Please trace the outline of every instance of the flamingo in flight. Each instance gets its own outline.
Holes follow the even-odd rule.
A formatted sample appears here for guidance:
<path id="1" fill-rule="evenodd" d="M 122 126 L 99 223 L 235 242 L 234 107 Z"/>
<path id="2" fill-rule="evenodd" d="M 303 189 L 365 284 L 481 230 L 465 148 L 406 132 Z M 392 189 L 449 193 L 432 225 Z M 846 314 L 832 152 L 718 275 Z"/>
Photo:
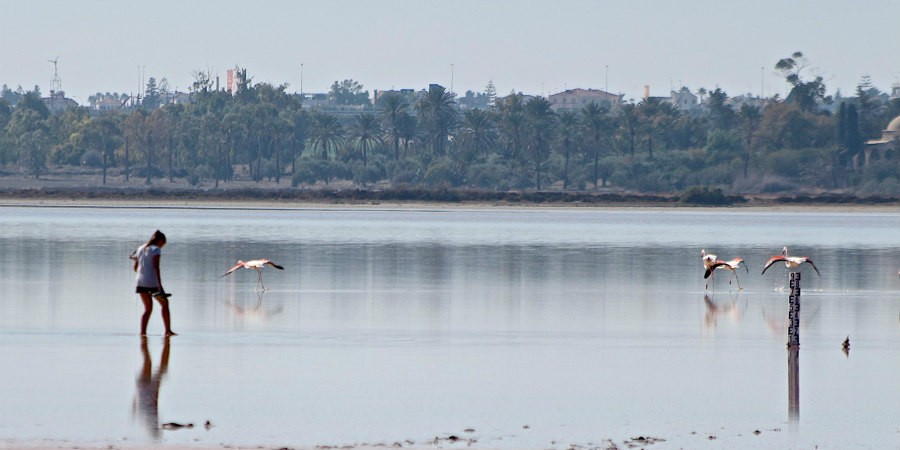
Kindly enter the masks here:
<path id="1" fill-rule="evenodd" d="M 764 274 L 767 269 L 778 261 L 784 262 L 785 266 L 790 269 L 796 268 L 805 263 L 811 265 L 818 275 L 821 276 L 817 268 L 811 259 L 805 256 L 789 256 L 787 247 L 783 247 L 782 253 L 780 255 L 776 255 L 770 258 L 766 263 L 761 274 Z"/>
<path id="2" fill-rule="evenodd" d="M 731 271 L 733 276 L 737 282 L 738 288 L 742 289 L 736 270 L 743 263 L 746 272 L 749 273 L 747 265 L 742 258 L 738 257 L 728 261 L 717 260 L 708 267 L 704 275 L 704 278 L 709 278 L 714 272 L 716 270 L 722 269 Z"/>
<path id="3" fill-rule="evenodd" d="M 258 274 L 258 279 L 257 288 L 258 290 L 261 286 L 264 291 L 266 289 L 262 280 L 262 269 L 267 265 L 279 270 L 284 270 L 283 266 L 278 265 L 267 259 L 259 259 L 246 262 L 239 260 L 236 265 L 231 268 L 218 278 L 224 277 L 241 268 L 255 270 Z"/>

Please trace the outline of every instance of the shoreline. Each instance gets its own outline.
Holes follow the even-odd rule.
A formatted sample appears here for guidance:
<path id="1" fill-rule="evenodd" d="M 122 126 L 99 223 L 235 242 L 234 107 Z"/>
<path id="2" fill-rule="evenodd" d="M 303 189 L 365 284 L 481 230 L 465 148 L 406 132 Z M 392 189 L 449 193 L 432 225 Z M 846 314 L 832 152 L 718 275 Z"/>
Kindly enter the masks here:
<path id="1" fill-rule="evenodd" d="M 285 192 L 209 191 L 156 191 L 134 192 L 127 190 L 89 190 L 74 188 L 70 189 L 26 189 L 18 190 L 0 189 L 0 207 L 103 208 L 248 210 L 370 209 L 379 210 L 535 209 L 669 209 L 692 210 L 757 211 L 900 212 L 900 199 L 854 200 L 839 201 L 830 196 L 793 198 L 763 196 L 746 198 L 743 202 L 725 205 L 684 204 L 679 202 L 677 196 L 666 198 L 656 195 L 585 194 L 581 193 L 571 195 L 556 193 L 549 196 L 538 192 L 538 198 L 531 199 L 518 193 L 505 193 L 489 196 L 478 193 L 469 197 L 462 195 L 450 199 L 428 198 L 424 195 L 410 196 L 405 191 L 395 195 L 389 191 L 308 191 L 296 190 Z"/>
<path id="2" fill-rule="evenodd" d="M 732 195 L 720 197 L 720 204 L 682 202 L 682 194 L 661 194 L 635 193 L 613 188 L 583 191 L 552 189 L 540 191 L 518 190 L 502 191 L 456 188 L 433 188 L 379 185 L 361 187 L 348 183 L 295 187 L 286 182 L 234 180 L 214 186 L 207 182 L 192 186 L 181 180 L 156 179 L 150 184 L 134 178 L 127 182 L 120 176 L 109 176 L 106 184 L 95 174 L 51 173 L 39 179 L 0 175 L 0 207 L 18 206 L 49 207 L 119 207 L 221 209 L 334 209 L 348 208 L 403 209 L 568 208 L 572 209 L 593 208 L 659 208 L 696 209 L 711 208 L 733 210 L 779 210 L 900 211 L 900 197 L 876 196 L 859 196 L 838 192 Z"/>
<path id="3" fill-rule="evenodd" d="M 0 207 L 61 208 L 99 208 L 250 210 L 309 210 L 314 209 L 329 210 L 352 209 L 391 210 L 431 210 L 539 209 L 568 210 L 599 209 L 666 209 L 744 211 L 874 212 L 900 212 L 900 200 L 872 202 L 837 202 L 812 198 L 805 201 L 793 201 L 777 198 L 750 198 L 744 203 L 725 205 L 681 204 L 677 200 L 661 201 L 655 196 L 645 199 L 635 196 L 624 199 L 584 201 L 519 201 L 478 199 L 462 200 L 450 200 L 391 198 L 383 196 L 375 199 L 347 198 L 343 196 L 330 197 L 321 195 L 311 198 L 298 197 L 292 198 L 264 196 L 228 195 L 189 195 L 157 193 L 151 195 L 120 193 L 76 193 L 65 191 L 42 192 L 28 191 L 0 191 Z"/>

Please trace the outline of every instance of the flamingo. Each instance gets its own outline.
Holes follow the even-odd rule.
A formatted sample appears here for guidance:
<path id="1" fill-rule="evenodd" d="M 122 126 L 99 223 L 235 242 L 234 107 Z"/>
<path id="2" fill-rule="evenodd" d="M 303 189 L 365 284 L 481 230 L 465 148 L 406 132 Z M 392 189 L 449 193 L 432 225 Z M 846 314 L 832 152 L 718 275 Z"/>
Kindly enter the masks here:
<path id="1" fill-rule="evenodd" d="M 704 249 L 701 249 L 701 256 L 704 266 L 704 267 L 708 269 L 711 265 L 717 261 L 717 256 L 713 254 L 707 254 Z"/>
<path id="2" fill-rule="evenodd" d="M 258 259 L 245 262 L 240 260 L 237 263 L 237 264 L 224 273 L 220 278 L 224 277 L 241 268 L 257 270 L 258 278 L 257 289 L 261 288 L 266 290 L 262 280 L 262 269 L 267 265 L 279 270 L 285 270 L 282 266 L 278 265 L 267 259 Z"/>
<path id="3" fill-rule="evenodd" d="M 802 263 L 807 263 L 812 266 L 818 275 L 821 276 L 818 269 L 814 264 L 812 260 L 805 256 L 800 257 L 794 256 L 789 256 L 787 247 L 783 247 L 782 253 L 780 255 L 776 255 L 770 258 L 766 263 L 761 274 L 764 274 L 767 269 L 775 263 L 780 261 L 784 262 L 786 267 L 791 269 L 799 267 Z"/>
<path id="4" fill-rule="evenodd" d="M 739 289 L 742 289 L 739 279 L 737 276 L 736 269 L 743 263 L 746 272 L 749 273 L 747 265 L 742 258 L 738 257 L 728 261 L 717 260 L 708 267 L 703 278 L 708 278 L 713 274 L 715 270 L 723 269 L 732 271 L 733 276 L 737 282 Z"/>
<path id="5" fill-rule="evenodd" d="M 701 257 L 704 267 L 706 270 L 706 274 L 704 277 L 704 279 L 708 278 L 712 272 L 710 270 L 711 266 L 717 261 L 717 256 L 713 254 L 707 254 L 704 249 L 701 249 Z M 706 288 L 707 290 L 709 281 L 707 281 Z"/>

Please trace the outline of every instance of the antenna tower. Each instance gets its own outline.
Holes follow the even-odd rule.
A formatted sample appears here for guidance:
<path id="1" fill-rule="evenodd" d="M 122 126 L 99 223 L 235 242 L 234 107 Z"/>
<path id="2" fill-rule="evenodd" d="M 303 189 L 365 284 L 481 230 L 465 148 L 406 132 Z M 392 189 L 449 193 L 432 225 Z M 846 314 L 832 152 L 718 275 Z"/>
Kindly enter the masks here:
<path id="1" fill-rule="evenodd" d="M 48 60 L 48 62 L 52 63 L 54 67 L 54 76 L 52 80 L 51 89 L 51 94 L 57 92 L 62 92 L 61 82 L 61 78 L 59 77 L 58 70 L 58 62 L 59 56 L 52 60 Z"/>

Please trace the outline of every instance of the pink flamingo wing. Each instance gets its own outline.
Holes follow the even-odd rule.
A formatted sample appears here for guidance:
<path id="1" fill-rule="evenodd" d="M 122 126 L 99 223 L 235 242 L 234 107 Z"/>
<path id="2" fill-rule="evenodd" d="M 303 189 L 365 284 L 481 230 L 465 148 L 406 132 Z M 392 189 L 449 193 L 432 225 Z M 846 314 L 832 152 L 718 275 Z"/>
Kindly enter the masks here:
<path id="1" fill-rule="evenodd" d="M 240 262 L 228 270 L 222 275 L 218 278 L 220 278 L 224 277 L 232 273 L 238 269 L 244 267 L 244 262 Z"/>
<path id="2" fill-rule="evenodd" d="M 775 263 L 780 261 L 784 261 L 787 259 L 782 255 L 776 255 L 769 259 L 765 265 L 763 269 L 762 274 L 764 274 L 767 269 Z"/>

